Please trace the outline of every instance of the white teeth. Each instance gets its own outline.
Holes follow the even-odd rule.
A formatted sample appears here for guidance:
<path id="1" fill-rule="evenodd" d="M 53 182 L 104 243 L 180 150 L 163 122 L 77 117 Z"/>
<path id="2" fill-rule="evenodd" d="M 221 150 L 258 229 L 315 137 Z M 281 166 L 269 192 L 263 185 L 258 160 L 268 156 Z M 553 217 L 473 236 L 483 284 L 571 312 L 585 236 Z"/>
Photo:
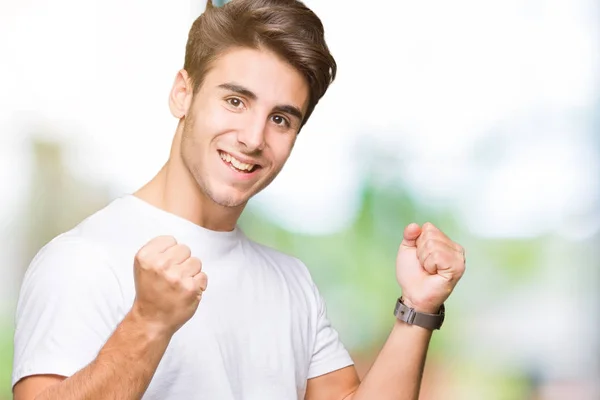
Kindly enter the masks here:
<path id="1" fill-rule="evenodd" d="M 220 153 L 220 157 L 225 161 L 230 163 L 236 168 L 240 170 L 247 170 L 247 171 L 251 170 L 254 166 L 253 164 L 249 164 L 243 163 L 230 155 L 231 154 L 224 153 Z"/>

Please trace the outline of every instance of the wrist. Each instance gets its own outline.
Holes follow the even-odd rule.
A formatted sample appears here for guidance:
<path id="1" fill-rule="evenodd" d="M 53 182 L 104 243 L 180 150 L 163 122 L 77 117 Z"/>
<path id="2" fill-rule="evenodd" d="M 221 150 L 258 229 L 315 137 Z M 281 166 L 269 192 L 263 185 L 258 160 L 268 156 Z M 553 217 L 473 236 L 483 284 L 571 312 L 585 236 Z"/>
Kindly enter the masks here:
<path id="1" fill-rule="evenodd" d="M 436 312 L 428 312 L 420 311 L 414 308 L 414 304 L 406 304 L 406 301 L 402 297 L 397 300 L 396 305 L 394 310 L 394 314 L 397 318 L 399 320 L 410 325 L 415 325 L 431 330 L 439 330 L 444 322 L 445 316 L 445 308 L 443 304 Z M 428 309 L 426 307 L 421 309 Z"/>
<path id="2" fill-rule="evenodd" d="M 165 324 L 148 317 L 143 313 L 143 309 L 135 302 L 126 318 L 138 329 L 143 332 L 148 339 L 152 340 L 170 340 L 175 331 L 171 329 Z"/>
<path id="3" fill-rule="evenodd" d="M 413 309 L 417 312 L 431 314 L 437 314 L 440 310 L 441 304 L 430 303 L 426 302 L 416 302 L 407 297 L 402 295 L 401 299 L 404 304 L 408 307 Z"/>

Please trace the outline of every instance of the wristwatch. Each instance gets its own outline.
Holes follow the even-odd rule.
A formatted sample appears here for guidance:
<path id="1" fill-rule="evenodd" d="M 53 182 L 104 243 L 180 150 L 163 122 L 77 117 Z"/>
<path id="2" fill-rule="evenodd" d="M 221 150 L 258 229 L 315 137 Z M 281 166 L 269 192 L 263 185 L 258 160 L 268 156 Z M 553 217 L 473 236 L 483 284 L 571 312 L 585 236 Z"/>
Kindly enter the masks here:
<path id="1" fill-rule="evenodd" d="M 445 314 L 445 308 L 443 304 L 440 308 L 438 314 L 430 314 L 418 312 L 404 304 L 400 296 L 397 301 L 394 312 L 394 314 L 398 319 L 411 325 L 416 325 L 431 330 L 439 330 L 444 322 Z"/>

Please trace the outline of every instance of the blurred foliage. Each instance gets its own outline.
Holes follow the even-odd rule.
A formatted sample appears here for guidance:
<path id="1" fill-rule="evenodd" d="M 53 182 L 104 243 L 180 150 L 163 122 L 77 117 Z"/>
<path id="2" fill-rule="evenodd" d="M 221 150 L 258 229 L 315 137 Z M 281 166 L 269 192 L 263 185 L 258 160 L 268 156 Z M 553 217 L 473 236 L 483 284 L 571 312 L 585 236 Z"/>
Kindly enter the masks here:
<path id="1" fill-rule="evenodd" d="M 495 288 L 501 292 L 509 291 L 512 284 L 526 285 L 534 280 L 547 256 L 548 238 L 499 240 L 472 237 L 463 230 L 451 207 L 423 205 L 398 183 L 380 183 L 372 176 L 365 179 L 360 209 L 351 225 L 341 231 L 326 235 L 305 235 L 287 231 L 256 209 L 249 207 L 239 222 L 248 237 L 297 257 L 307 265 L 327 303 L 329 317 L 355 360 L 360 374 L 366 372 L 386 339 L 394 321 L 392 313 L 395 300 L 400 294 L 395 274 L 395 258 L 404 227 L 411 222 L 423 223 L 429 221 L 467 248 L 470 262 L 478 266 L 473 276 L 494 272 L 496 278 L 501 277 Z M 62 151 L 59 144 L 43 141 L 32 141 L 34 164 L 29 201 L 23 211 L 22 221 L 26 221 L 23 233 L 24 249 L 22 271 L 42 245 L 56 235 L 68 229 L 110 201 L 108 188 L 93 185 L 71 175 L 63 163 Z M 525 371 L 500 371 L 465 359 L 454 345 L 467 341 L 461 318 L 466 309 L 452 306 L 446 328 L 433 336 L 424 379 L 423 399 L 464 399 L 455 393 L 471 393 L 472 398 L 499 399 L 529 399 L 536 381 Z M 11 398 L 10 378 L 12 365 L 12 326 L 6 324 L 0 331 L 0 400 Z M 470 304 L 469 294 L 461 290 L 449 300 L 464 299 L 462 304 Z M 456 386 L 458 382 L 470 386 L 468 391 Z M 479 288 L 471 287 L 471 292 Z"/>
<path id="2" fill-rule="evenodd" d="M 13 329 L 1 323 L 0 328 L 0 400 L 7 400 L 12 398 L 11 383 L 12 364 L 13 352 Z"/>
<path id="3" fill-rule="evenodd" d="M 476 253 L 484 256 L 488 263 L 484 268 L 498 269 L 502 270 L 504 275 L 513 283 L 522 282 L 532 279 L 539 270 L 538 266 L 542 265 L 544 252 L 549 239 L 542 237 L 529 239 L 481 240 L 477 246 Z"/>
<path id="4" fill-rule="evenodd" d="M 31 152 L 33 156 L 33 166 L 30 181 L 29 199 L 20 220 L 25 221 L 24 227 L 24 252 L 22 256 L 24 266 L 28 265 L 29 262 L 39 250 L 44 245 L 59 233 L 69 230 L 86 217 L 104 206 L 109 200 L 108 189 L 101 185 L 85 180 L 78 179 L 69 172 L 64 160 L 64 148 L 57 142 L 33 138 L 31 142 Z"/>

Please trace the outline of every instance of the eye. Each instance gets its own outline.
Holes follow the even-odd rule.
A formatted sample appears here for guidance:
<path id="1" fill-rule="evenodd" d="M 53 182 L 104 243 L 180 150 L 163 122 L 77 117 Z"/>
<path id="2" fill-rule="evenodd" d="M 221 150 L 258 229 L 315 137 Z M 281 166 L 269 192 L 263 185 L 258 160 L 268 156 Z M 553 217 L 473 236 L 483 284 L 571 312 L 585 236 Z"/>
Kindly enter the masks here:
<path id="1" fill-rule="evenodd" d="M 272 120 L 276 125 L 284 127 L 290 127 L 290 123 L 289 120 L 284 117 L 280 115 L 275 115 L 271 117 Z"/>
<path id="2" fill-rule="evenodd" d="M 243 104 L 242 100 L 236 97 L 231 97 L 233 98 L 226 99 L 227 103 L 233 107 L 234 108 L 238 109 L 242 108 Z"/>

